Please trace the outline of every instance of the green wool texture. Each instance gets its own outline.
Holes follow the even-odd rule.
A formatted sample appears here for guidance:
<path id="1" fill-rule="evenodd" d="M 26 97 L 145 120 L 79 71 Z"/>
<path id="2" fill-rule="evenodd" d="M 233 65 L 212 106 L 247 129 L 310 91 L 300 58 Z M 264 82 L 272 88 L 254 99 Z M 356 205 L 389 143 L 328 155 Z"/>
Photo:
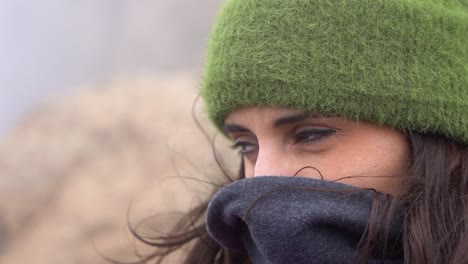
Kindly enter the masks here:
<path id="1" fill-rule="evenodd" d="M 201 91 L 209 118 L 218 128 L 222 127 L 226 115 L 235 109 L 250 106 L 275 106 L 296 108 L 308 113 L 324 113 L 357 120 L 365 120 L 407 131 L 441 134 L 451 139 L 468 144 L 468 0 L 256 0 L 226 0 L 219 15 L 210 40 Z"/>

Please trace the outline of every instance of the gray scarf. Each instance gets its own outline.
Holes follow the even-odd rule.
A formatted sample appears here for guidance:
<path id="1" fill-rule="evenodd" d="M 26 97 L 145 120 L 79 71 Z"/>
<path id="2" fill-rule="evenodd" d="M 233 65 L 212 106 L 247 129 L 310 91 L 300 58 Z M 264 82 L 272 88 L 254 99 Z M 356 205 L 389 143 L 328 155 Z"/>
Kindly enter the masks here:
<path id="1" fill-rule="evenodd" d="M 296 264 L 309 263 L 326 264 L 353 263 L 356 256 L 356 247 L 366 228 L 375 192 L 338 183 L 301 177 L 287 177 L 265 176 L 239 180 L 224 187 L 213 197 L 209 204 L 206 217 L 206 223 L 209 234 L 222 246 L 242 254 L 248 254 L 253 263 L 283 264 L 292 263 Z M 401 233 L 402 221 L 401 212 L 397 212 L 389 233 L 388 247 L 384 258 L 382 254 L 383 250 L 381 245 L 376 246 L 370 263 L 403 263 L 401 249 Z"/>

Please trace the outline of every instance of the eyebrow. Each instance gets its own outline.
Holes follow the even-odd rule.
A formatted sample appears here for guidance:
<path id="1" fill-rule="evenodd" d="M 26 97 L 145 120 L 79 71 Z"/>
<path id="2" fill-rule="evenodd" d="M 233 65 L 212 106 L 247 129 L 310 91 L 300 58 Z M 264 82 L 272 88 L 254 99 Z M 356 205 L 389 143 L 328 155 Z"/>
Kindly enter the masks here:
<path id="1" fill-rule="evenodd" d="M 279 118 L 274 121 L 273 124 L 274 127 L 278 127 L 289 124 L 300 122 L 306 120 L 304 119 L 313 118 L 320 118 L 325 116 L 323 115 L 318 114 L 314 114 L 298 113 L 300 114 L 296 114 Z M 222 126 L 222 131 L 226 134 L 238 132 L 250 132 L 250 130 L 242 126 L 235 124 L 227 124 Z"/>
<path id="2" fill-rule="evenodd" d="M 315 115 L 313 115 L 302 113 L 298 113 L 300 114 L 295 114 L 293 115 L 282 117 L 274 121 L 273 126 L 276 127 L 277 127 L 289 124 L 294 123 L 300 122 L 308 118 L 315 117 Z"/>
<path id="3" fill-rule="evenodd" d="M 237 132 L 247 132 L 251 131 L 246 128 L 235 124 L 227 124 L 222 126 L 222 131 L 226 134 Z"/>

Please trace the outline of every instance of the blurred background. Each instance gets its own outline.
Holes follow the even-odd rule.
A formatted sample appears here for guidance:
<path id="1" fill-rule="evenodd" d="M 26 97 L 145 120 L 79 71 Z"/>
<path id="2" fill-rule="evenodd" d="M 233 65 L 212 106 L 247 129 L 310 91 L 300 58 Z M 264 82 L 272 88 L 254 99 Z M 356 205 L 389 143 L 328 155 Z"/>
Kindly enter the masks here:
<path id="1" fill-rule="evenodd" d="M 217 12 L 222 1 L 208 0 L 40 0 L 34 1 L 12 0 L 0 0 L 0 263 L 22 264 L 27 263 L 45 264 L 66 263 L 107 263 L 102 256 L 122 261 L 135 260 L 134 241 L 127 228 L 128 222 L 135 223 L 153 214 L 182 212 L 210 193 L 211 186 L 193 178 L 219 182 L 210 144 L 193 120 L 192 111 L 202 124 L 206 124 L 201 103 L 196 101 L 208 38 Z M 152 224 L 158 229 L 166 229 L 173 221 L 167 214 Z"/>

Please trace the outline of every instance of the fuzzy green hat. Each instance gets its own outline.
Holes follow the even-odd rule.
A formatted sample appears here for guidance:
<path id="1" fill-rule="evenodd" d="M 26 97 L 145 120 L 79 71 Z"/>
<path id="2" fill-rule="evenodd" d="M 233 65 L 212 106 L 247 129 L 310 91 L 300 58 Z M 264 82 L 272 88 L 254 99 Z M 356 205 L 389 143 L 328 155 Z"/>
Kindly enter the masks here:
<path id="1" fill-rule="evenodd" d="M 225 117 L 232 110 L 246 106 L 281 106 L 297 108 L 309 113 L 324 113 L 389 125 L 400 129 L 441 134 L 464 143 L 468 143 L 468 0 L 254 0 L 227 0 L 222 9 L 211 37 L 201 91 L 209 117 L 219 129 L 222 125 Z"/>

